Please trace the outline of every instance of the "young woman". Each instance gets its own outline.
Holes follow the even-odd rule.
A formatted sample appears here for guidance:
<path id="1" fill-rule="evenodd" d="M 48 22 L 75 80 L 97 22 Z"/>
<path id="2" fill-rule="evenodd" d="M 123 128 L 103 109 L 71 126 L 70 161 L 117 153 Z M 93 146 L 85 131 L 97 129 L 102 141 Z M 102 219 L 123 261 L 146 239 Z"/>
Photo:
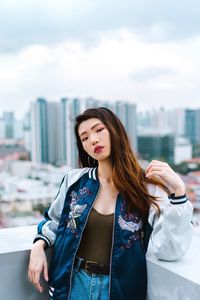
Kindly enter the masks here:
<path id="1" fill-rule="evenodd" d="M 79 155 L 80 168 L 70 170 L 63 179 L 57 196 L 48 211 L 45 212 L 45 220 L 38 225 L 38 232 L 31 251 L 28 275 L 30 280 L 40 292 L 44 291 L 39 280 L 42 272 L 49 285 L 49 291 L 50 299 L 59 300 L 90 300 L 94 299 L 107 300 L 144 300 L 146 296 L 147 277 L 145 255 L 150 235 L 151 235 L 153 251 L 158 259 L 171 261 L 176 260 L 183 256 L 189 247 L 192 235 L 192 208 L 190 202 L 186 198 L 184 184 L 177 174 L 165 163 L 154 160 L 149 164 L 146 171 L 141 168 L 131 148 L 130 143 L 123 125 L 115 114 L 105 107 L 101 107 L 87 110 L 76 118 L 75 131 Z M 53 256 L 48 278 L 48 270 L 46 256 L 43 248 L 54 246 Z"/>

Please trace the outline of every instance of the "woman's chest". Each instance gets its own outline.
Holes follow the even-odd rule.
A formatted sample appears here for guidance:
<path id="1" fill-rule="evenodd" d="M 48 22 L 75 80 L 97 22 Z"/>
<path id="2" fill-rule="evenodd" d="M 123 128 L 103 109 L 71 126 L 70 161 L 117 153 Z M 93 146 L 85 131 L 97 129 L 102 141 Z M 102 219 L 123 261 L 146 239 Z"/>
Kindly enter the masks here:
<path id="1" fill-rule="evenodd" d="M 106 185 L 101 186 L 101 187 L 93 204 L 93 206 L 99 213 L 104 214 L 109 214 L 114 213 L 116 204 L 117 197 L 119 192 L 114 188 L 112 186 Z"/>

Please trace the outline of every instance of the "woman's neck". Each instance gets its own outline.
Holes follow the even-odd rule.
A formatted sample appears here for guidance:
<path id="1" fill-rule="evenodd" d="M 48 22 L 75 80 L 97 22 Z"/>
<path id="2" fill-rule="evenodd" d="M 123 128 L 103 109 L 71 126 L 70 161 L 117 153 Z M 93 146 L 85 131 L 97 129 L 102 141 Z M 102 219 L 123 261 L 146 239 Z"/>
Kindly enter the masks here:
<path id="1" fill-rule="evenodd" d="M 112 165 L 110 160 L 102 160 L 104 161 L 99 161 L 98 164 L 98 176 L 99 180 L 106 183 L 106 182 L 109 183 L 107 182 L 112 182 Z"/>

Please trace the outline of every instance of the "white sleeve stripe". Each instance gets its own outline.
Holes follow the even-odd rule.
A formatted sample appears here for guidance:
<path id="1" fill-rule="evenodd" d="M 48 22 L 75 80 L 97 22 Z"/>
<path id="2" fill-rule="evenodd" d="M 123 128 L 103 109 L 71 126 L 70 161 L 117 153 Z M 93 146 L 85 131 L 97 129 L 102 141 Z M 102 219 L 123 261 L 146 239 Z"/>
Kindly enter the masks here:
<path id="1" fill-rule="evenodd" d="M 53 294 L 49 288 L 49 294 L 52 298 Z"/>
<path id="2" fill-rule="evenodd" d="M 181 204 L 187 202 L 187 198 L 182 198 L 184 199 L 170 199 L 170 203 L 175 204 Z"/>

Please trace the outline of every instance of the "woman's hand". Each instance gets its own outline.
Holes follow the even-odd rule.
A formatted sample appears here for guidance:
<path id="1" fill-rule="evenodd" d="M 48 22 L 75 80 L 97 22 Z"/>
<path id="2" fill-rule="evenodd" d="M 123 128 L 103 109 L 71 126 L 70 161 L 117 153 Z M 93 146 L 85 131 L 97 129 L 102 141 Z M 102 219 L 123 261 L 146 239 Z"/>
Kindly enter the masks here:
<path id="1" fill-rule="evenodd" d="M 43 240 L 38 240 L 37 242 L 33 244 L 31 252 L 30 257 L 28 272 L 28 277 L 29 279 L 34 285 L 39 292 L 43 292 L 44 288 L 41 286 L 40 281 L 40 277 L 42 272 L 44 273 L 44 277 L 47 282 L 48 280 L 48 268 L 46 256 L 44 249 L 45 243 Z"/>
<path id="2" fill-rule="evenodd" d="M 167 163 L 155 160 L 152 160 L 148 166 L 146 170 L 146 176 L 147 178 L 156 177 L 164 183 L 169 189 L 171 193 L 175 193 L 175 196 L 180 196 L 185 194 L 185 187 L 184 183 L 181 179 L 172 169 Z"/>

